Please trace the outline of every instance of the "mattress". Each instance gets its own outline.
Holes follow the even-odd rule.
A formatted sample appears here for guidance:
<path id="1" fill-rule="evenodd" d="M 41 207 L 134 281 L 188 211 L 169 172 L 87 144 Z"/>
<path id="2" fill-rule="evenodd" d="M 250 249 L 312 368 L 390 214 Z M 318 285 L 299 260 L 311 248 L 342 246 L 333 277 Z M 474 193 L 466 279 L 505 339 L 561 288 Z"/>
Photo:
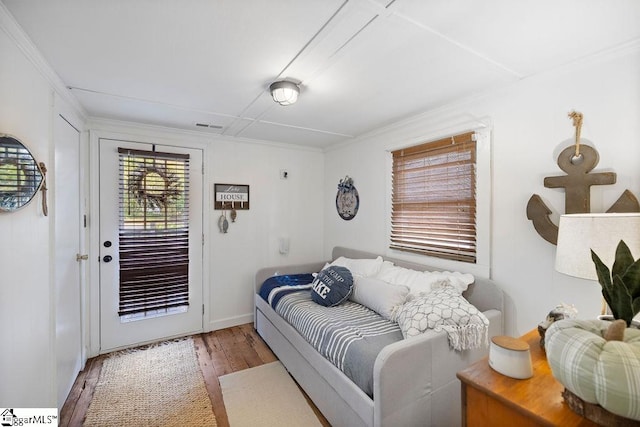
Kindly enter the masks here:
<path id="1" fill-rule="evenodd" d="M 325 307 L 314 302 L 311 298 L 310 282 L 314 279 L 308 275 L 295 275 L 293 276 L 278 276 L 265 281 L 259 295 L 273 306 L 277 313 L 290 324 L 322 355 L 354 382 L 364 393 L 373 398 L 373 368 L 378 354 L 385 346 L 404 339 L 397 323 L 389 321 L 370 309 L 349 300 L 335 307 Z"/>

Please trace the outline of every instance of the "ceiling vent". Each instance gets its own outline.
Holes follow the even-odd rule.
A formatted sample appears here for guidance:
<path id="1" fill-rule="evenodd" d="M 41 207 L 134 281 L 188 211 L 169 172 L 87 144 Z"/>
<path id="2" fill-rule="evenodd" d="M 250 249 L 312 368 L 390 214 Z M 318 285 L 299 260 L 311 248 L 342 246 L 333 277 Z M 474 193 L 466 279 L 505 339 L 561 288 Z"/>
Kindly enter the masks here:
<path id="1" fill-rule="evenodd" d="M 196 127 L 210 129 L 215 131 L 219 131 L 223 130 L 223 126 L 209 123 L 202 123 L 196 122 L 195 125 Z"/>

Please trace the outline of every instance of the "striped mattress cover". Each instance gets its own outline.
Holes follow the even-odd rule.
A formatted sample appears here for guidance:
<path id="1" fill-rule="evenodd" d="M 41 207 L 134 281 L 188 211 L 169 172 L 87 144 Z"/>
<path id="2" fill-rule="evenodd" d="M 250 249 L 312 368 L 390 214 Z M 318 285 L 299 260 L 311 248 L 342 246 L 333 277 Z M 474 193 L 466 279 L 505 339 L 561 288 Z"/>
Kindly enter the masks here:
<path id="1" fill-rule="evenodd" d="M 404 339 L 397 323 L 385 319 L 375 312 L 359 304 L 349 301 L 333 307 L 325 307 L 314 302 L 311 298 L 311 285 L 298 280 L 294 283 L 275 285 L 267 280 L 259 294 L 274 307 L 275 311 L 297 330 L 318 352 L 346 375 L 368 396 L 373 397 L 373 370 L 376 357 L 385 346 Z"/>

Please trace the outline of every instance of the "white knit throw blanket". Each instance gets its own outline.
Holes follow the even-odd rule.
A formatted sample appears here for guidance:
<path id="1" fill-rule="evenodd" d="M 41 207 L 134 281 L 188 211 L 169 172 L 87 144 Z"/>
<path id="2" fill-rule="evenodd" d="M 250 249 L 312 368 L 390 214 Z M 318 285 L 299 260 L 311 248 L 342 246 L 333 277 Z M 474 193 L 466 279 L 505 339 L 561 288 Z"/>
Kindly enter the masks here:
<path id="1" fill-rule="evenodd" d="M 484 314 L 466 300 L 460 293 L 458 289 L 446 279 L 434 286 L 431 292 L 422 294 L 405 304 L 401 309 L 397 319 L 405 338 L 418 335 L 429 329 L 440 331 L 444 330 L 448 335 L 450 346 L 457 351 L 488 346 L 488 331 L 489 321 Z"/>

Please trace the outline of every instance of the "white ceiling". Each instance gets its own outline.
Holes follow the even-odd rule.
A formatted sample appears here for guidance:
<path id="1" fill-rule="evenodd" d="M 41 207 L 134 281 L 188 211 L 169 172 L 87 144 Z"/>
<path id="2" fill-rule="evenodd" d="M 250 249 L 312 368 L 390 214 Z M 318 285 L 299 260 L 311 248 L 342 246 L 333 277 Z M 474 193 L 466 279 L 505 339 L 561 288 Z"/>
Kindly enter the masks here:
<path id="1" fill-rule="evenodd" d="M 471 95 L 486 92 L 581 59 L 636 42 L 640 37 L 640 0 L 185 0 L 1 0 L 90 116 L 197 130 L 195 123 L 209 123 L 223 128 L 204 130 L 225 135 L 321 147 L 352 138 L 398 120 L 439 107 Z M 298 103 L 284 108 L 273 102 L 268 92 L 269 83 L 286 77 L 302 83 Z"/>

